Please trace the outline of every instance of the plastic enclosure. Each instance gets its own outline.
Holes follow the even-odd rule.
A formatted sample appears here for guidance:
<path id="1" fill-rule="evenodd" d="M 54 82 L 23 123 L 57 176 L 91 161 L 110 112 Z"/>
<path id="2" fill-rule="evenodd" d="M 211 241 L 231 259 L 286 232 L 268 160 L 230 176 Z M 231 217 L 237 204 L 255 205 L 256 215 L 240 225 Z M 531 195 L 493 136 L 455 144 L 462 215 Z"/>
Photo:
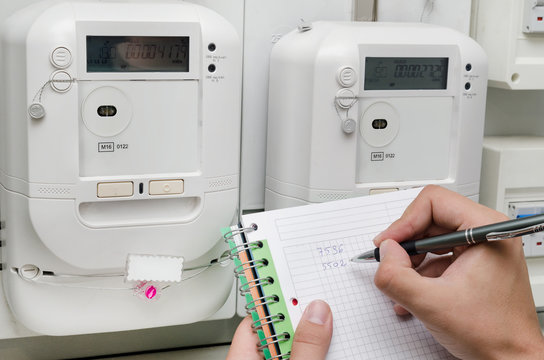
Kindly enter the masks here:
<path id="1" fill-rule="evenodd" d="M 269 209 L 326 201 L 433 184 L 440 184 L 475 200 L 478 198 L 487 80 L 487 58 L 479 45 L 467 36 L 450 29 L 427 24 L 323 22 L 315 22 L 312 29 L 304 32 L 295 30 L 282 38 L 273 48 L 271 58 L 265 206 Z M 367 89 L 365 81 L 365 63 L 368 58 L 378 61 L 389 58 L 429 61 L 447 60 L 446 84 L 440 88 L 423 89 L 421 84 L 411 89 Z M 415 68 L 424 69 L 423 65 L 411 64 Z"/>
<path id="2" fill-rule="evenodd" d="M 219 229 L 238 220 L 241 80 L 241 49 L 238 37 L 232 25 L 214 12 L 198 5 L 176 1 L 161 0 L 131 2 L 77 1 L 53 1 L 36 4 L 12 15 L 5 25 L 2 42 L 3 85 L 5 96 L 0 119 L 1 148 L 0 173 L 1 218 L 3 237 L 3 280 L 7 300 L 17 320 L 30 329 L 42 334 L 63 335 L 124 330 L 190 323 L 209 318 L 223 306 L 233 289 L 232 265 L 215 265 L 204 271 L 188 271 L 183 277 L 193 277 L 166 288 L 158 301 L 146 303 L 128 288 L 136 286 L 118 277 L 108 278 L 88 276 L 124 272 L 127 254 L 182 256 L 184 269 L 203 266 L 220 257 L 226 249 Z M 189 37 L 188 45 L 172 49 L 180 58 L 171 61 L 188 61 L 188 71 L 87 72 L 86 36 L 126 36 L 141 40 L 149 60 L 152 46 L 143 37 Z M 28 264 L 37 266 L 44 274 L 36 280 L 24 280 L 16 271 Z M 231 318 L 236 308 L 232 302 L 230 307 L 216 314 L 214 318 Z M 148 61 L 141 55 L 131 54 L 132 58 Z"/>
<path id="3" fill-rule="evenodd" d="M 263 210 L 264 206 L 266 145 L 269 61 L 271 49 L 279 39 L 301 23 L 301 18 L 305 21 L 323 20 L 346 21 L 351 20 L 356 6 L 361 10 L 361 3 L 367 3 L 369 0 L 336 0 L 332 1 L 322 0 L 276 0 L 272 1 L 252 0 L 244 0 L 244 13 L 243 36 L 244 40 L 243 87 L 249 91 L 243 91 L 243 115 L 241 169 L 241 211 Z"/>
<path id="4" fill-rule="evenodd" d="M 504 213 L 512 218 L 520 216 L 534 215 L 544 212 L 544 173 L 543 168 L 534 164 L 540 164 L 544 155 L 544 138 L 528 136 L 487 136 L 484 140 L 480 198 L 481 203 Z M 544 307 L 544 264 L 542 256 L 544 257 L 543 234 L 539 233 L 523 237 L 524 246 L 534 299 L 537 307 Z"/>

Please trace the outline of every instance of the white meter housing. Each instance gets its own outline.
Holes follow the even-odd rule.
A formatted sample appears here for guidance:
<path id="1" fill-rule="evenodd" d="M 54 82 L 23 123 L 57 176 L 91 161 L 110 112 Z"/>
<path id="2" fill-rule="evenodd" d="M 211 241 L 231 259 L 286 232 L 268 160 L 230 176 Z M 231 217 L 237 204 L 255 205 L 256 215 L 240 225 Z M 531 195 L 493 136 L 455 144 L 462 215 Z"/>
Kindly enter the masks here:
<path id="1" fill-rule="evenodd" d="M 484 52 L 474 40 L 453 30 L 426 24 L 325 22 L 315 22 L 308 31 L 296 30 L 285 36 L 274 46 L 271 56 L 265 205 L 268 209 L 320 202 L 432 184 L 440 184 L 474 199 L 478 198 L 487 80 L 487 61 Z"/>
<path id="2" fill-rule="evenodd" d="M 4 26 L 2 44 L 3 98 L 0 126 L 2 148 L 0 165 L 3 278 L 7 300 L 18 321 L 38 333 L 58 335 L 112 331 L 190 323 L 208 318 L 224 305 L 233 288 L 232 268 L 219 265 L 204 268 L 226 251 L 219 229 L 237 220 L 238 204 L 241 80 L 241 47 L 234 28 L 223 18 L 204 7 L 178 1 L 53 1 L 37 4 L 13 15 Z M 135 286 L 116 276 L 106 280 L 103 275 L 123 273 L 128 255 L 180 257 L 184 268 L 200 270 L 187 272 L 186 280 L 166 286 L 160 300 L 149 304 L 132 294 Z"/>
<path id="3" fill-rule="evenodd" d="M 484 49 L 489 58 L 489 85 L 498 88 L 518 90 L 539 90 L 543 88 L 544 74 L 544 57 L 542 50 L 544 43 L 544 0 L 503 0 L 499 2 L 495 0 L 474 0 L 472 20 L 471 35 Z"/>

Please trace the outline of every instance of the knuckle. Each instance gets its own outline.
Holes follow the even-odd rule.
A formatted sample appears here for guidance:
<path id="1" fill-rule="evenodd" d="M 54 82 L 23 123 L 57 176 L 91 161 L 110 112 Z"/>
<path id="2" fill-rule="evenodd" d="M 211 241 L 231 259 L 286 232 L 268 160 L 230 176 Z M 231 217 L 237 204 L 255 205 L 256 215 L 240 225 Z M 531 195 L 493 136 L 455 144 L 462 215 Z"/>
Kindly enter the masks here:
<path id="1" fill-rule="evenodd" d="M 430 195 L 440 191 L 441 187 L 440 186 L 433 184 L 429 184 L 431 185 L 427 185 L 422 189 L 422 193 L 426 195 Z"/>
<path id="2" fill-rule="evenodd" d="M 408 230 L 406 230 L 408 235 L 407 238 L 411 238 L 418 234 L 419 230 L 414 223 L 415 222 L 409 221 L 405 221 L 403 225 Z"/>

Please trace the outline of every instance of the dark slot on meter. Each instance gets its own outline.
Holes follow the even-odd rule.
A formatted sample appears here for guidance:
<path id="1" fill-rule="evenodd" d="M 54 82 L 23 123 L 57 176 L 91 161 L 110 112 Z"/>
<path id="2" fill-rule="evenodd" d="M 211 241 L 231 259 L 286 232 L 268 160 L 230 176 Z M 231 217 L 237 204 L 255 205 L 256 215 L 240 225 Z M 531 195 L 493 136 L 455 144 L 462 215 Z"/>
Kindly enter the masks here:
<path id="1" fill-rule="evenodd" d="M 388 124 L 386 119 L 374 119 L 372 122 L 372 127 L 375 129 L 384 129 L 386 128 Z"/>
<path id="2" fill-rule="evenodd" d="M 112 105 L 101 105 L 103 106 L 99 106 L 97 110 L 98 115 L 102 117 L 111 117 L 116 115 L 117 111 L 116 107 Z"/>

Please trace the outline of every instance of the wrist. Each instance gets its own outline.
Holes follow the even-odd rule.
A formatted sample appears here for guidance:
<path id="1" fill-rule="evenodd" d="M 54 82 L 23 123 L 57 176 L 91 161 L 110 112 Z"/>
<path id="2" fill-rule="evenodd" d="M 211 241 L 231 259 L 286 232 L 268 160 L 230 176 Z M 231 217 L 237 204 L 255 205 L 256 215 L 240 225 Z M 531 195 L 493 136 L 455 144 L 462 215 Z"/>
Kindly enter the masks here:
<path id="1" fill-rule="evenodd" d="M 497 352 L 488 358 L 500 360 L 500 359 L 517 360 L 538 360 L 544 358 L 544 338 L 540 331 L 539 333 L 530 338 L 522 339 L 516 339 L 521 341 L 512 342 L 511 344 L 506 344 L 501 350 L 500 346 L 496 351 Z"/>
<path id="2" fill-rule="evenodd" d="M 540 359 L 544 358 L 544 338 L 540 332 L 539 336 L 535 336 L 535 338 L 532 342 L 528 344 L 526 355 L 518 358 L 523 359 Z"/>

